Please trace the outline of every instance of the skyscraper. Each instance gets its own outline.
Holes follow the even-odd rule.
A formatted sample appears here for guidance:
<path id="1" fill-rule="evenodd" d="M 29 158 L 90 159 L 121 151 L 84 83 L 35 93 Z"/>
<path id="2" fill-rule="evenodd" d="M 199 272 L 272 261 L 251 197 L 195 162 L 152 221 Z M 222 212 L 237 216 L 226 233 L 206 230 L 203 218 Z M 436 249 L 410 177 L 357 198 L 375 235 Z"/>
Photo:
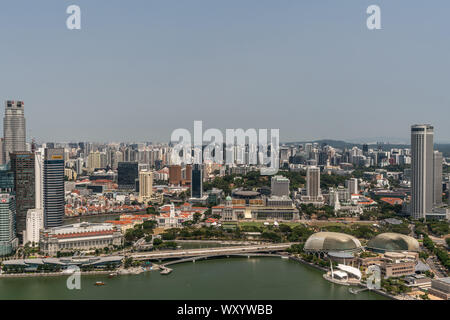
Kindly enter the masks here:
<path id="1" fill-rule="evenodd" d="M 0 196 L 0 256 L 9 255 L 16 249 L 18 245 L 18 241 L 16 236 L 15 223 L 15 200 L 13 195 L 6 193 L 1 193 Z"/>
<path id="2" fill-rule="evenodd" d="M 148 202 L 152 196 L 153 194 L 153 173 L 150 171 L 145 170 L 140 172 L 139 173 L 139 201 L 142 202 Z"/>
<path id="3" fill-rule="evenodd" d="M 350 196 L 350 198 L 352 194 L 359 194 L 359 186 L 358 179 L 356 178 L 352 178 L 346 181 L 347 184 L 347 188 Z"/>
<path id="4" fill-rule="evenodd" d="M 43 173 L 43 193 L 44 215 L 44 227 L 47 228 L 57 227 L 62 225 L 65 211 L 64 176 L 64 148 L 57 148 L 55 149 L 45 149 Z"/>
<path id="5" fill-rule="evenodd" d="M 44 167 L 44 159 L 45 153 L 43 148 L 39 148 L 39 149 L 35 151 L 35 207 L 33 208 L 39 209 L 43 209 L 44 205 L 43 196 L 43 177 L 44 175 L 43 171 Z"/>
<path id="6" fill-rule="evenodd" d="M 6 164 L 10 159 L 9 153 L 17 151 L 26 151 L 26 133 L 24 111 L 24 105 L 23 101 L 6 101 L 5 106 L 5 112 L 3 125 L 4 135 L 4 139 L 3 158 Z"/>
<path id="7" fill-rule="evenodd" d="M 35 160 L 34 153 L 23 151 L 19 151 L 10 153 L 11 169 L 14 173 L 14 187 L 16 203 L 16 231 L 21 239 L 26 228 L 26 217 L 29 209 L 35 208 Z"/>
<path id="8" fill-rule="evenodd" d="M 138 163 L 136 162 L 119 162 L 118 165 L 118 187 L 119 189 L 128 190 L 135 190 L 136 188 L 136 182 L 138 178 Z"/>
<path id="9" fill-rule="evenodd" d="M 321 198 L 320 181 L 320 168 L 316 166 L 308 166 L 307 169 L 307 195 L 310 201 L 311 200 L 316 200 L 320 198 Z"/>
<path id="10" fill-rule="evenodd" d="M 415 219 L 425 218 L 427 213 L 431 212 L 433 201 L 433 146 L 434 130 L 433 126 L 426 124 L 421 125 L 413 125 L 411 128 L 411 159 L 412 177 L 411 200 L 411 216 Z"/>
<path id="11" fill-rule="evenodd" d="M 442 153 L 438 151 L 434 151 L 433 156 L 433 204 L 434 206 L 438 206 L 442 204 L 443 184 L 443 155 Z"/>
<path id="12" fill-rule="evenodd" d="M 193 164 L 192 167 L 192 172 L 191 179 L 192 177 L 191 188 L 191 197 L 194 198 L 201 198 L 203 194 L 202 180 L 203 180 L 202 176 L 203 176 L 202 172 L 203 172 L 201 164 Z"/>

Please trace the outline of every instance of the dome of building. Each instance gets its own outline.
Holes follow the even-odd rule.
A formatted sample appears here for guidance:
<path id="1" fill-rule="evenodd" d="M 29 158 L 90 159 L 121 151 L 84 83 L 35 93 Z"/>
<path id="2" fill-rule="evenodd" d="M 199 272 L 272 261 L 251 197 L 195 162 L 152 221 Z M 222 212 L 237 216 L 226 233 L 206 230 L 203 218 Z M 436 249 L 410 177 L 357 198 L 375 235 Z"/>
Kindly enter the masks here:
<path id="1" fill-rule="evenodd" d="M 414 251 L 416 252 L 420 251 L 420 247 L 418 241 L 412 237 L 405 235 L 397 233 L 383 233 L 376 236 L 370 240 L 367 244 L 367 248 L 376 251 L 387 252 L 410 251 Z"/>
<path id="2" fill-rule="evenodd" d="M 350 235 L 342 233 L 330 232 L 319 232 L 310 236 L 307 240 L 304 246 L 304 251 L 315 252 L 327 252 L 331 251 L 336 252 L 343 252 L 347 251 L 352 252 L 361 250 L 361 245 L 360 241 L 356 238 Z"/>

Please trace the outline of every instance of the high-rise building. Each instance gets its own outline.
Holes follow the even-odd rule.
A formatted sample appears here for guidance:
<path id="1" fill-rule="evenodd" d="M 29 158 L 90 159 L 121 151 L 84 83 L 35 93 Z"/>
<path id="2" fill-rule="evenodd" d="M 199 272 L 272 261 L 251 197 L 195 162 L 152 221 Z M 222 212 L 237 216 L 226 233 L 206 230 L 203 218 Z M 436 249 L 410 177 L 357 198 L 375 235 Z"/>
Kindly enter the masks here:
<path id="1" fill-rule="evenodd" d="M 10 169 L 9 163 L 4 165 L 0 165 L 0 193 L 13 193 L 14 191 L 14 174 Z"/>
<path id="2" fill-rule="evenodd" d="M 412 177 L 411 200 L 411 216 L 415 219 L 425 218 L 427 213 L 431 213 L 433 202 L 433 146 L 434 130 L 433 126 L 426 124 L 422 125 L 413 125 L 411 128 L 411 159 Z"/>
<path id="3" fill-rule="evenodd" d="M 356 178 L 352 178 L 348 180 L 347 181 L 347 188 L 350 196 L 353 194 L 359 194 L 359 186 L 358 179 Z"/>
<path id="4" fill-rule="evenodd" d="M 169 166 L 169 184 L 174 185 L 180 185 L 181 183 L 181 166 L 179 165 L 173 165 Z"/>
<path id="5" fill-rule="evenodd" d="M 14 171 L 14 181 L 15 187 L 14 187 L 16 203 L 16 231 L 20 239 L 22 239 L 23 233 L 26 228 L 26 221 L 27 213 L 29 209 L 35 208 L 35 157 L 34 153 L 23 151 L 18 151 L 10 154 L 11 171 Z"/>
<path id="6" fill-rule="evenodd" d="M 39 238 L 40 230 L 44 228 L 43 213 L 43 209 L 31 209 L 27 211 L 26 222 L 26 230 L 24 234 L 24 238 L 23 242 L 24 244 L 29 243 L 36 245 L 39 243 Z"/>
<path id="7" fill-rule="evenodd" d="M 44 152 L 45 148 L 39 148 L 39 149 L 35 151 L 35 204 L 34 208 L 38 209 L 42 209 L 44 208 L 43 193 L 43 180 L 44 172 L 43 174 L 44 164 L 44 158 L 45 154 Z"/>
<path id="8" fill-rule="evenodd" d="M 277 176 L 273 176 L 271 179 L 271 195 L 274 196 L 289 196 L 290 192 L 289 188 L 290 182 L 288 178 L 278 175 Z"/>
<path id="9" fill-rule="evenodd" d="M 148 202 L 151 198 L 153 194 L 153 172 L 145 170 L 139 172 L 139 201 L 142 202 Z"/>
<path id="10" fill-rule="evenodd" d="M 0 138 L 0 165 L 6 164 L 5 163 L 5 162 L 4 155 L 5 157 L 4 150 L 4 138 Z"/>
<path id="11" fill-rule="evenodd" d="M 48 149 L 47 147 L 44 154 L 43 179 L 43 191 L 44 227 L 47 228 L 57 227 L 62 225 L 65 211 L 64 176 L 64 148 Z"/>
<path id="12" fill-rule="evenodd" d="M 316 166 L 308 166 L 307 169 L 307 177 L 306 181 L 307 187 L 307 195 L 310 201 L 311 200 L 316 200 L 320 198 L 321 198 L 320 179 L 320 168 Z"/>
<path id="13" fill-rule="evenodd" d="M 192 180 L 191 185 L 191 197 L 194 198 L 202 198 L 203 192 L 203 184 L 202 186 L 203 178 L 203 172 L 202 165 L 200 164 L 193 164 L 192 167 L 192 172 L 191 176 Z"/>
<path id="14" fill-rule="evenodd" d="M 95 169 L 99 169 L 103 167 L 102 164 L 101 157 L 101 153 L 98 151 L 94 152 L 91 152 L 88 156 L 88 169 L 89 167 L 90 171 L 94 171 Z"/>
<path id="15" fill-rule="evenodd" d="M 136 162 L 119 162 L 118 165 L 118 188 L 124 190 L 135 190 L 136 188 L 136 182 L 138 178 L 139 171 L 138 170 L 138 163 Z"/>
<path id="16" fill-rule="evenodd" d="M 24 105 L 23 101 L 6 101 L 5 106 L 5 112 L 3 124 L 4 136 L 4 146 L 3 151 L 4 155 L 3 158 L 6 164 L 10 159 L 10 153 L 17 151 L 26 151 L 26 133 L 24 111 Z"/>
<path id="17" fill-rule="evenodd" d="M 438 151 L 434 151 L 433 156 L 433 205 L 435 206 L 439 206 L 442 204 L 443 184 L 443 155 L 442 153 Z"/>
<path id="18" fill-rule="evenodd" d="M 0 256 L 10 255 L 18 246 L 18 240 L 16 236 L 15 223 L 15 199 L 13 195 L 6 193 L 2 193 L 0 196 Z"/>

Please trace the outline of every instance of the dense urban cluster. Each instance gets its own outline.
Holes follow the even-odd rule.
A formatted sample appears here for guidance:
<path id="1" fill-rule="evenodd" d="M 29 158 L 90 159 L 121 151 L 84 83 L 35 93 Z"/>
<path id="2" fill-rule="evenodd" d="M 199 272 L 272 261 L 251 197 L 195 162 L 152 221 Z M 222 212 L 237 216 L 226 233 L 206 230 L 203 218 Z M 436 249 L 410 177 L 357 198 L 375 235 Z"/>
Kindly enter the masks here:
<path id="1" fill-rule="evenodd" d="M 250 162 L 252 147 L 247 145 L 222 145 L 229 160 L 224 163 L 187 163 L 172 161 L 172 144 L 156 143 L 31 142 L 27 144 L 23 101 L 5 101 L 4 136 L 0 142 L 0 255 L 3 261 L 2 273 L 41 272 L 58 272 L 73 264 L 82 265 L 85 270 L 138 266 L 143 263 L 133 260 L 132 253 L 160 251 L 177 249 L 179 241 L 225 241 L 241 243 L 292 243 L 288 251 L 291 257 L 327 270 L 324 276 L 329 281 L 345 284 L 367 280 L 362 272 L 375 265 L 381 268 L 383 290 L 390 294 L 425 299 L 430 297 L 448 299 L 450 262 L 448 258 L 450 209 L 449 205 L 450 177 L 448 149 L 437 151 L 434 142 L 434 128 L 430 125 L 412 125 L 411 130 L 411 145 L 392 145 L 384 143 L 358 145 L 334 141 L 287 143 L 279 147 L 279 171 L 271 176 L 261 174 L 262 165 Z M 80 255 L 90 255 L 81 262 Z"/>

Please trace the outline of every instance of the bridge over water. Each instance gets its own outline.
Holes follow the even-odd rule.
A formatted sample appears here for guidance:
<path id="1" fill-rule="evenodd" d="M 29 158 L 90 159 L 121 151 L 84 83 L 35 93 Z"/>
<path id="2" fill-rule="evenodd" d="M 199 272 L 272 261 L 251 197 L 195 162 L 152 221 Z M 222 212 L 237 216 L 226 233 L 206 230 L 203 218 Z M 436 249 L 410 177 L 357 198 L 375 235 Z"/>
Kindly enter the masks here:
<path id="1" fill-rule="evenodd" d="M 134 253 L 129 256 L 136 260 L 159 260 L 183 258 L 200 257 L 207 257 L 231 255 L 241 255 L 245 256 L 249 254 L 258 253 L 272 253 L 286 250 L 288 248 L 295 243 L 282 243 L 280 244 L 267 244 L 244 246 L 221 247 L 183 250 L 172 250 L 149 252 Z"/>

